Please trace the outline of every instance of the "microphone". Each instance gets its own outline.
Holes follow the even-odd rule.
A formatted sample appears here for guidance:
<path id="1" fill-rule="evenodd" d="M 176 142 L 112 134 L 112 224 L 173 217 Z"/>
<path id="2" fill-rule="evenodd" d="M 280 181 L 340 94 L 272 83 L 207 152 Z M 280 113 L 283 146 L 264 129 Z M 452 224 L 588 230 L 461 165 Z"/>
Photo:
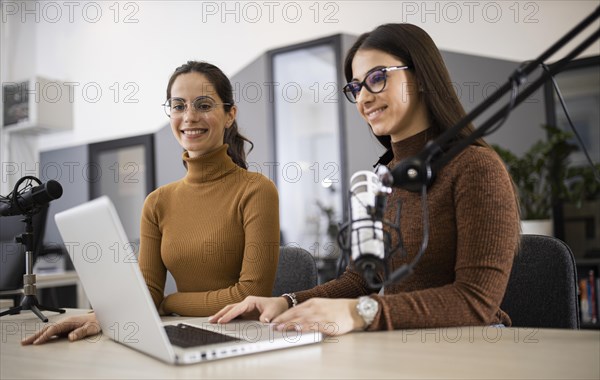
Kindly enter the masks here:
<path id="1" fill-rule="evenodd" d="M 387 278 L 386 251 L 384 242 L 383 217 L 387 195 L 392 189 L 382 185 L 378 175 L 370 171 L 358 171 L 351 177 L 350 184 L 351 202 L 350 200 L 351 214 L 350 230 L 351 236 L 351 256 L 355 269 L 371 284 L 376 282 L 376 276 L 378 272 L 384 272 Z"/>
<path id="2" fill-rule="evenodd" d="M 342 252 L 338 266 L 338 276 L 341 275 L 344 265 L 348 264 L 364 278 L 370 288 L 375 289 L 405 277 L 406 273 L 398 276 L 397 270 L 390 274 L 390 269 L 388 261 L 397 251 L 406 256 L 401 237 L 400 223 L 401 206 L 399 200 L 396 209 L 395 221 L 384 220 L 384 215 L 388 198 L 392 191 L 393 175 L 386 166 L 380 165 L 375 172 L 369 171 L 358 171 L 351 177 L 350 184 L 349 221 L 340 226 L 337 240 Z M 401 272 L 406 272 L 403 268 Z"/>
<path id="3" fill-rule="evenodd" d="M 50 179 L 47 183 L 36 186 L 28 190 L 8 198 L 10 202 L 6 203 L 0 203 L 0 216 L 9 216 L 26 214 L 32 211 L 33 209 L 44 206 L 51 201 L 61 197 L 63 193 L 63 189 L 59 182 Z"/>

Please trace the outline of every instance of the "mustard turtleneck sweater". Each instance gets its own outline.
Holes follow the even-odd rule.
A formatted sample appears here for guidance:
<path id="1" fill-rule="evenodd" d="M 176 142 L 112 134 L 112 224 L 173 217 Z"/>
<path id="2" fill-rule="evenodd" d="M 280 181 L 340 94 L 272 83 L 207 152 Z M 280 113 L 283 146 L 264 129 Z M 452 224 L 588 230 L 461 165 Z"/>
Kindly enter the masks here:
<path id="1" fill-rule="evenodd" d="M 429 245 L 413 273 L 402 281 L 385 288 L 385 295 L 375 295 L 356 271 L 348 270 L 338 279 L 306 291 L 296 293 L 299 303 L 314 297 L 339 298 L 352 298 L 369 294 L 379 302 L 379 312 L 368 330 L 419 328 L 494 324 L 503 323 L 509 327 L 511 318 L 499 308 L 502 301 L 519 241 L 519 215 L 511 180 L 503 163 L 493 150 L 482 147 L 470 146 L 439 171 L 435 181 L 428 191 L 429 229 Z M 387 220 L 395 220 L 397 201 L 401 201 L 401 227 L 403 242 L 408 254 L 406 258 L 397 253 L 390 262 L 392 271 L 413 259 L 421 244 L 423 230 L 420 194 L 394 188 L 388 202 L 385 216 Z M 427 141 L 434 138 L 429 129 L 392 145 L 394 158 L 388 167 L 393 168 L 402 159 L 414 156 L 422 150 Z"/>
<path id="2" fill-rule="evenodd" d="M 146 198 L 142 213 L 139 264 L 155 305 L 167 314 L 174 313 L 186 316 L 210 316 L 228 304 L 239 302 L 249 295 L 271 296 L 279 256 L 279 218 L 277 189 L 269 179 L 258 173 L 249 172 L 236 165 L 227 154 L 227 144 L 214 151 L 197 158 L 190 158 L 186 152 L 183 156 L 188 168 L 185 178 L 156 189 Z M 177 292 L 163 297 L 167 270 L 171 272 L 177 285 Z"/>

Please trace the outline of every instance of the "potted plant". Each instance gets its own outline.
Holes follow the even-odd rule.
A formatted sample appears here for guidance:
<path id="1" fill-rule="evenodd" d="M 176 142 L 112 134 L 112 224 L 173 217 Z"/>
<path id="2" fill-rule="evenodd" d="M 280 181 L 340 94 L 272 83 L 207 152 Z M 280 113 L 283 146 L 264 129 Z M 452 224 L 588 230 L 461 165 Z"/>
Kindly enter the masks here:
<path id="1" fill-rule="evenodd" d="M 523 233 L 535 233 L 552 235 L 552 217 L 553 209 L 562 202 L 573 202 L 580 207 L 584 200 L 594 199 L 600 195 L 600 184 L 591 167 L 587 166 L 581 167 L 572 166 L 570 160 L 571 154 L 579 149 L 571 140 L 573 134 L 554 126 L 546 125 L 543 127 L 547 134 L 547 139 L 538 141 L 520 158 L 508 150 L 495 145 L 493 147 L 505 163 L 518 191 L 520 204 Z M 545 231 L 538 230 L 543 227 Z M 534 229 L 530 229 L 532 224 Z"/>

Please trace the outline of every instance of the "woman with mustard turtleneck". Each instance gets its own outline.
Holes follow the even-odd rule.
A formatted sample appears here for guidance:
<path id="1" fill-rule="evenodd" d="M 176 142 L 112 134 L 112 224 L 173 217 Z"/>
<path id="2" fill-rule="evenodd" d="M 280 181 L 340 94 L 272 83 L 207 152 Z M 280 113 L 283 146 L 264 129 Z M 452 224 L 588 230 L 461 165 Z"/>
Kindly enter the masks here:
<path id="1" fill-rule="evenodd" d="M 270 296 L 275 278 L 279 252 L 279 221 L 278 194 L 275 185 L 261 174 L 248 172 L 245 157 L 244 143 L 250 141 L 240 134 L 235 120 L 237 109 L 234 103 L 231 83 L 221 70 L 213 65 L 203 62 L 190 61 L 176 69 L 169 80 L 167 88 L 167 100 L 164 105 L 174 136 L 184 150 L 183 159 L 187 172 L 183 179 L 160 187 L 147 196 L 142 212 L 139 265 L 156 307 L 161 314 L 177 314 L 185 316 L 210 316 L 229 304 L 240 302 L 247 296 Z M 69 340 L 74 341 L 99 332 L 100 328 L 93 313 L 68 318 L 48 326 L 24 340 L 22 344 L 41 344 L 56 335 L 67 335 Z M 163 296 L 167 270 L 171 272 L 177 285 L 177 293 Z"/>

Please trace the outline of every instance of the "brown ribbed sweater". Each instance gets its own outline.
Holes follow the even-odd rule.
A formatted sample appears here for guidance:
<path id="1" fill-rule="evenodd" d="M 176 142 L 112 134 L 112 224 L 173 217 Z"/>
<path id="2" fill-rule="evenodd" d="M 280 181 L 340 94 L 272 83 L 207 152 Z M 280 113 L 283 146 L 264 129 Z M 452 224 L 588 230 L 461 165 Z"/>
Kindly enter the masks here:
<path id="1" fill-rule="evenodd" d="M 419 328 L 491 324 L 498 323 L 511 324 L 510 319 L 499 307 L 503 297 L 519 240 L 519 215 L 510 177 L 498 156 L 488 148 L 470 146 L 440 171 L 428 194 L 430 233 L 428 248 L 412 274 L 399 283 L 386 287 L 384 296 L 372 295 L 379 303 L 379 312 L 368 330 Z M 386 219 L 394 221 L 397 207 L 397 200 L 401 200 L 401 231 L 408 256 L 404 258 L 397 253 L 392 260 L 392 270 L 412 260 L 417 252 L 422 240 L 422 216 L 420 194 L 395 188 L 387 203 Z M 352 270 L 347 270 L 340 278 L 296 294 L 299 302 L 315 297 L 342 298 L 353 298 L 371 293 L 362 277 Z M 427 130 L 393 145 L 394 160 L 388 166 L 393 168 L 401 159 L 416 155 L 433 136 Z"/>
<path id="2" fill-rule="evenodd" d="M 226 153 L 227 144 L 214 151 L 192 160 L 185 152 L 183 158 L 188 167 L 187 175 L 182 179 L 159 188 L 148 195 L 143 208 L 141 224 L 141 240 L 139 264 L 157 309 L 162 304 L 163 312 L 189 316 L 210 316 L 228 304 L 239 302 L 249 295 L 270 296 L 277 268 L 279 249 L 279 219 L 277 190 L 273 183 L 261 174 L 246 171 L 235 164 Z M 163 297 L 167 269 L 171 272 L 177 285 L 177 292 Z"/>

